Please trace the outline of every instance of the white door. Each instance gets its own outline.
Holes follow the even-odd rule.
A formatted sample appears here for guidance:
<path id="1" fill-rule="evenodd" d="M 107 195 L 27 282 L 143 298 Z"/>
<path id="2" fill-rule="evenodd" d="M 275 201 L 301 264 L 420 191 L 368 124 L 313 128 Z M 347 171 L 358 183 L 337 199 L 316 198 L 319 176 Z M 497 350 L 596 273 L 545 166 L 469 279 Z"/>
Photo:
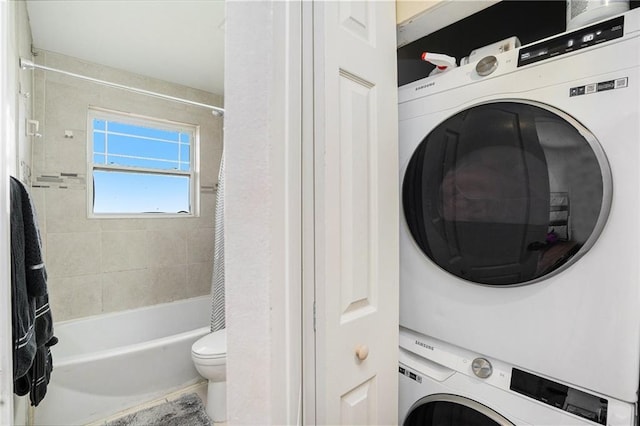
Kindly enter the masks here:
<path id="1" fill-rule="evenodd" d="M 316 382 L 315 423 L 320 424 L 394 424 L 397 417 L 398 250 L 397 103 L 395 1 L 351 1 L 329 2 L 313 2 L 314 161 L 315 291 L 316 326 L 315 377 Z"/>

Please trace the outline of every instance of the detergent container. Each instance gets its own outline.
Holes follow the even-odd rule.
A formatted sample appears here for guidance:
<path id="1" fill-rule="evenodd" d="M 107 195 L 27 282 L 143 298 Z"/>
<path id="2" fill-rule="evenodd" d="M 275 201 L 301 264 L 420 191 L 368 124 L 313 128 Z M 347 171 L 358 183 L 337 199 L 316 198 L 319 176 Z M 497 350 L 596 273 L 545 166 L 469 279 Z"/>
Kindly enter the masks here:
<path id="1" fill-rule="evenodd" d="M 619 14 L 629 10 L 629 0 L 566 0 L 566 6 L 567 8 L 566 13 L 567 31 Z"/>

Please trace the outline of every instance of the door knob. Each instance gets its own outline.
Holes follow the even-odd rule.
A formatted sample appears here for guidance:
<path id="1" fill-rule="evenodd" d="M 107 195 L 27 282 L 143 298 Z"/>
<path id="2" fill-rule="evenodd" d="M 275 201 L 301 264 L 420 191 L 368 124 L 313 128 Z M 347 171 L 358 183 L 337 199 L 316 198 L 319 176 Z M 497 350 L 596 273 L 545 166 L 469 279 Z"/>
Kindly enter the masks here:
<path id="1" fill-rule="evenodd" d="M 355 353 L 357 358 L 361 361 L 365 360 L 368 356 L 369 352 L 369 349 L 367 345 L 360 345 L 356 347 Z"/>

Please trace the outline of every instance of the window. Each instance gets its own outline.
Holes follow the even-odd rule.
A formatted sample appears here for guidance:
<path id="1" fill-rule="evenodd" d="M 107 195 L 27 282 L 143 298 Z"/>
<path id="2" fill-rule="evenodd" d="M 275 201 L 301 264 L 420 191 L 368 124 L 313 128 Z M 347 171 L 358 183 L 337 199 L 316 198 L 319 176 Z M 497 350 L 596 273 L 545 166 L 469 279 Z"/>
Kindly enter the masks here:
<path id="1" fill-rule="evenodd" d="M 197 172 L 198 126 L 92 108 L 88 112 L 88 160 L 90 181 L 88 194 L 89 200 L 89 216 L 156 215 L 195 215 L 197 211 Z"/>

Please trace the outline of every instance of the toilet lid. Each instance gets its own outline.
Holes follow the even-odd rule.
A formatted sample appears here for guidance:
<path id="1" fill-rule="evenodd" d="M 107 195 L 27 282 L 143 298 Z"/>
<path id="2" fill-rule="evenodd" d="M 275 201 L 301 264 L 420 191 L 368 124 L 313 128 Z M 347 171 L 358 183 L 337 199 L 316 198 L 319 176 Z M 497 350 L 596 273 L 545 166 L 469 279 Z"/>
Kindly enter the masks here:
<path id="1" fill-rule="evenodd" d="M 192 346 L 192 352 L 194 356 L 201 358 L 211 358 L 226 357 L 226 329 L 223 329 L 216 332 L 207 334 L 195 342 Z"/>

